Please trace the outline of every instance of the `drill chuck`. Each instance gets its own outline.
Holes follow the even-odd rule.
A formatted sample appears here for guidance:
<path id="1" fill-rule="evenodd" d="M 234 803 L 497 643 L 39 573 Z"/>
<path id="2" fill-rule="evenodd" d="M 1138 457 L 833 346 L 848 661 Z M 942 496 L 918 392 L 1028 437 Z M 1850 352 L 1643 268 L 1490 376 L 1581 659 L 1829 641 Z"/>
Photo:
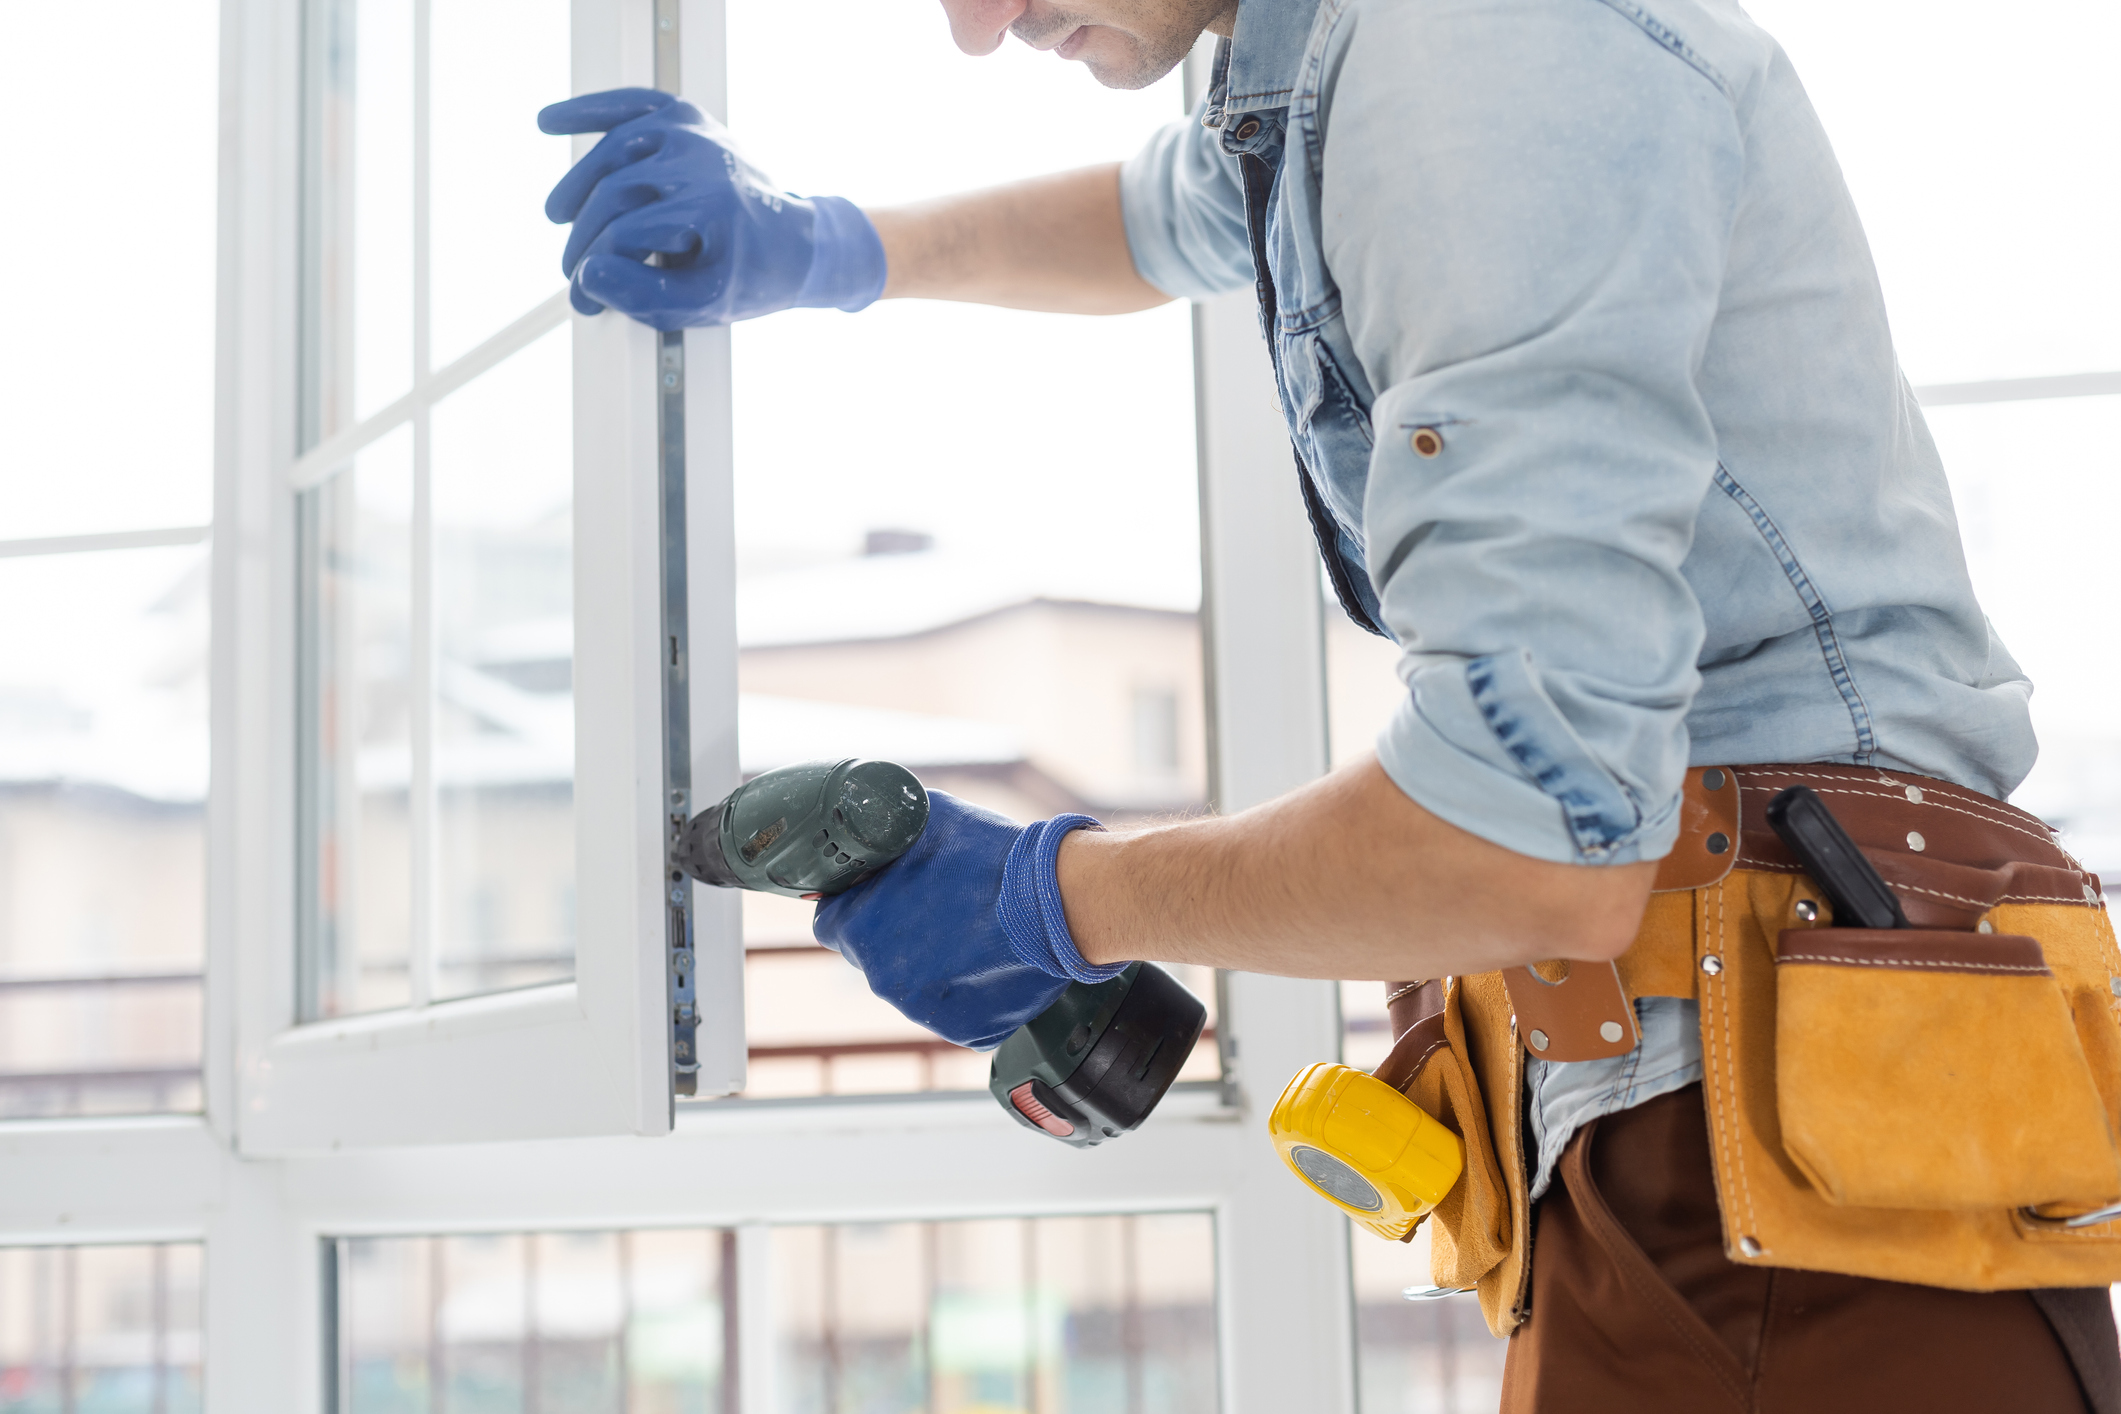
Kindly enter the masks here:
<path id="1" fill-rule="evenodd" d="M 835 895 L 897 859 L 918 840 L 929 815 L 928 793 L 912 773 L 894 763 L 853 758 L 810 762 L 765 772 L 686 824 L 674 851 L 674 863 L 701 883 L 802 897 Z"/>

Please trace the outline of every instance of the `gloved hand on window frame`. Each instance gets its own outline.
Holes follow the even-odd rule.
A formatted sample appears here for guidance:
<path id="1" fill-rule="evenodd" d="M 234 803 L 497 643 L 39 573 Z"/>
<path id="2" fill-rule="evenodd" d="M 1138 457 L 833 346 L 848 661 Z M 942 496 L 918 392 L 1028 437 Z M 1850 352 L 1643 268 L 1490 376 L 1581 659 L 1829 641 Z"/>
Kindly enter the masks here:
<path id="1" fill-rule="evenodd" d="M 687 102 L 655 89 L 627 88 L 584 95 L 549 106 L 538 114 L 539 129 L 552 134 L 603 132 L 606 136 L 555 185 L 544 206 L 549 220 L 574 224 L 561 259 L 575 309 L 592 315 L 609 306 L 659 330 L 723 325 L 793 307 L 833 307 L 856 312 L 880 297 L 886 278 L 886 256 L 874 226 L 854 204 L 838 197 L 799 198 L 780 191 L 737 153 L 728 130 Z"/>

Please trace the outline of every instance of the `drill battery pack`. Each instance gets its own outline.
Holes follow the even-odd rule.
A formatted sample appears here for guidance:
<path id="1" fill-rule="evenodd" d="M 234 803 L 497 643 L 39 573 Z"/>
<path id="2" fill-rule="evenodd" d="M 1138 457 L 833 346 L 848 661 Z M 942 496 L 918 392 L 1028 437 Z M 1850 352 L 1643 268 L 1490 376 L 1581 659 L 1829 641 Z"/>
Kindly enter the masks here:
<path id="1" fill-rule="evenodd" d="M 1106 983 L 1071 986 L 1052 1007 L 1008 1037 L 994 1054 L 988 1086 L 1000 1105 L 1024 1125 L 1076 1147 L 1091 1147 L 1135 1129 L 1146 1119 L 1181 1071 L 1204 1027 L 1206 1012 L 1202 1002 L 1162 968 L 1137 962 Z"/>

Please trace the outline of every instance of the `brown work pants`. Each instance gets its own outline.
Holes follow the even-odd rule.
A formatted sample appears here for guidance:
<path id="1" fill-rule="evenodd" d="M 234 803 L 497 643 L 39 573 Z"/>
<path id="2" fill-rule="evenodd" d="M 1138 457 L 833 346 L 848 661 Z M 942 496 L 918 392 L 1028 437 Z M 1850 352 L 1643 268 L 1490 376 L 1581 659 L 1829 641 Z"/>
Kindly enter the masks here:
<path id="1" fill-rule="evenodd" d="M 1725 1258 L 1701 1089 L 1696 1085 L 1586 1126 L 1570 1141 L 1558 1178 L 1535 1210 L 1530 1317 L 1510 1339 L 1502 1399 L 1505 1414 L 1891 1414 L 1895 1411 L 2009 1410 L 2016 1414 L 2121 1414 L 2121 1347 L 2105 1289 L 1972 1293 L 1814 1272 L 1742 1266 Z"/>

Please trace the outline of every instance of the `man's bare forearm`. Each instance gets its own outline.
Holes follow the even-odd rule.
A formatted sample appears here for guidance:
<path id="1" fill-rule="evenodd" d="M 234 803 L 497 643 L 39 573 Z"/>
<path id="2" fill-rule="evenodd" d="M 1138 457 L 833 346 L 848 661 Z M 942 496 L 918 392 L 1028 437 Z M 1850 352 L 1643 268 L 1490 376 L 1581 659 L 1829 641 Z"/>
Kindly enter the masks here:
<path id="1" fill-rule="evenodd" d="M 1047 176 L 903 207 L 867 210 L 885 248 L 889 276 L 882 296 L 954 300 L 1061 313 L 1120 314 L 1153 307 L 1170 299 L 1135 272 L 1121 213 L 1117 163 Z"/>
<path id="2" fill-rule="evenodd" d="M 1655 864 L 1594 867 L 1551 863 L 1522 856 L 1445 822 L 1406 797 L 1372 757 L 1249 812 L 1128 834 L 1079 831 L 1069 835 L 1058 856 L 1058 875 L 1070 930 L 1086 960 L 1100 964 L 1139 958 L 1317 978 L 1397 980 L 1468 974 L 1552 958 L 1606 959 L 1623 953 L 1641 924 Z"/>

